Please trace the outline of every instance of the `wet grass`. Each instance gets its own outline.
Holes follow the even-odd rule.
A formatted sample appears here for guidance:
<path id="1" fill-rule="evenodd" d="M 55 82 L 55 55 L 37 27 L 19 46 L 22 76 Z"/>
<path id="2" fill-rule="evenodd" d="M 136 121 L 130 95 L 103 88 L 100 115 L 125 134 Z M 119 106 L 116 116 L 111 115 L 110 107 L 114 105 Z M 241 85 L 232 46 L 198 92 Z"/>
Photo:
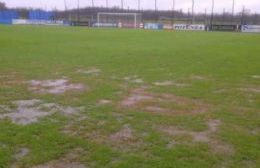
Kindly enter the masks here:
<path id="1" fill-rule="evenodd" d="M 37 99 L 66 106 L 85 107 L 80 116 L 69 117 L 58 114 L 42 118 L 39 122 L 24 126 L 18 125 L 7 119 L 0 120 L 0 168 L 6 168 L 15 164 L 19 167 L 25 168 L 48 163 L 53 160 L 57 160 L 77 148 L 83 149 L 86 154 L 80 156 L 75 160 L 89 167 L 217 167 L 258 167 L 260 163 L 260 146 L 259 142 L 260 134 L 260 93 L 260 65 L 259 48 L 260 38 L 258 34 L 225 33 L 149 31 L 137 30 L 91 29 L 72 27 L 0 26 L 0 105 L 11 105 L 14 100 Z M 200 101 L 211 106 L 207 112 L 190 115 L 186 113 L 175 115 L 167 115 L 146 112 L 140 108 L 123 108 L 119 104 L 134 88 L 147 87 L 146 92 L 172 94 L 186 99 Z M 191 131 L 201 132 L 208 129 L 207 122 L 213 119 L 220 120 L 222 124 L 212 138 L 230 145 L 235 151 L 230 155 L 212 153 L 209 144 L 192 142 L 188 137 L 176 137 L 168 136 L 156 129 L 157 126 L 176 127 Z M 37 80 L 59 79 L 65 76 L 73 83 L 81 83 L 88 87 L 85 91 L 77 92 L 69 91 L 60 95 L 34 93 L 29 90 L 26 81 Z M 135 141 L 116 146 L 109 137 L 122 129 L 126 124 L 132 129 Z M 171 81 L 188 85 L 180 87 L 172 85 L 166 86 L 157 86 L 152 84 L 159 81 Z M 28 148 L 30 153 L 19 159 L 13 157 L 20 148 Z M 137 83 L 124 80 L 125 77 L 135 75 L 145 83 Z M 97 74 L 84 74 L 77 70 L 87 70 L 95 68 L 102 70 Z M 112 104 L 98 105 L 97 102 L 103 99 L 112 100 Z M 164 104 L 168 109 L 178 110 L 179 104 Z M 172 141 L 183 142 L 168 147 Z M 185 107 L 188 111 L 192 107 Z"/>

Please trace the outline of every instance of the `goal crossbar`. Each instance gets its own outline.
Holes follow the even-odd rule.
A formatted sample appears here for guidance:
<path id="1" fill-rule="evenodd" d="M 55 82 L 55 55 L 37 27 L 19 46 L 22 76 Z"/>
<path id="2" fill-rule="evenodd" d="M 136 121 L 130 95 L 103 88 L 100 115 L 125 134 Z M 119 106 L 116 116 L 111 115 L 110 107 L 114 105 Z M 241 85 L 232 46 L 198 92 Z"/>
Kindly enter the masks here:
<path id="1" fill-rule="evenodd" d="M 100 24 L 100 16 L 103 16 L 101 15 L 106 16 L 133 16 L 134 18 L 134 24 L 135 28 L 139 27 L 137 25 L 137 17 L 142 15 L 139 13 L 114 13 L 102 12 L 98 12 L 97 15 L 97 23 L 99 28 Z"/>

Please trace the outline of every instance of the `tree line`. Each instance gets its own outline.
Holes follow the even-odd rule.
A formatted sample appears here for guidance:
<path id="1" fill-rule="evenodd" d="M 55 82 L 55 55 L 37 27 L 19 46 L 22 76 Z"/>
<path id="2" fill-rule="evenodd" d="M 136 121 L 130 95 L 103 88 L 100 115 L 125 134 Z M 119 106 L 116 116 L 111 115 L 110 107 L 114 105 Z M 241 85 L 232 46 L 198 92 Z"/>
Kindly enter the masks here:
<path id="1" fill-rule="evenodd" d="M 172 22 L 176 23 L 199 24 L 207 24 L 211 23 L 216 24 L 260 24 L 260 15 L 256 13 L 254 14 L 248 12 L 244 9 L 240 12 L 233 15 L 232 13 L 226 12 L 223 9 L 223 13 L 216 13 L 212 14 L 212 13 L 206 11 L 203 13 L 184 12 L 182 9 L 178 10 L 141 10 L 127 9 L 123 9 L 116 7 L 111 8 L 97 7 L 84 7 L 86 8 L 81 8 L 66 10 L 58 10 L 54 9 L 52 10 L 54 14 L 52 19 L 57 20 L 61 20 L 59 19 L 66 20 L 84 20 L 88 19 L 94 22 L 96 21 L 98 12 L 124 13 L 140 13 L 142 17 L 142 22 L 155 22 L 172 23 Z M 7 8 L 4 2 L 0 2 L 0 10 L 14 10 L 18 12 L 20 17 L 25 19 L 28 18 L 28 14 L 30 10 L 37 10 L 31 8 Z M 39 11 L 43 9 L 38 9 Z"/>

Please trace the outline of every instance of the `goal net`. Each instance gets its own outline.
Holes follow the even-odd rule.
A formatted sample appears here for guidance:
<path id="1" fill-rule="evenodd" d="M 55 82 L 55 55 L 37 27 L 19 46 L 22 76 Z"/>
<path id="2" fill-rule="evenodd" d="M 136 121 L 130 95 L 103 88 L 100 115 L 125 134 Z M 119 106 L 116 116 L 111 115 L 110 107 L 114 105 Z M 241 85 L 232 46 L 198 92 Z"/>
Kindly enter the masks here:
<path id="1" fill-rule="evenodd" d="M 93 26 L 98 27 L 111 27 L 128 28 L 139 28 L 139 27 L 141 23 L 141 14 L 137 13 L 105 13 L 101 12 L 97 14 L 97 23 Z"/>

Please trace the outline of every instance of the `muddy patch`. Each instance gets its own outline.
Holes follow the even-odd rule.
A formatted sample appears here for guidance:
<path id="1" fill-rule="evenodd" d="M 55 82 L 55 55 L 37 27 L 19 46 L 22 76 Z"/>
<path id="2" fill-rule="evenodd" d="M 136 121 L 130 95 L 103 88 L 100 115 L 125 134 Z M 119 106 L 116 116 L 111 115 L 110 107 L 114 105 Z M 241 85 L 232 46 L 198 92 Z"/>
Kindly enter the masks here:
<path id="1" fill-rule="evenodd" d="M 153 85 L 158 86 L 172 86 L 179 87 L 183 87 L 190 86 L 188 84 L 180 83 L 178 83 L 174 81 L 162 81 L 158 82 L 154 82 Z"/>
<path id="2" fill-rule="evenodd" d="M 228 91 L 228 89 L 220 88 L 222 89 L 216 89 L 212 91 L 214 94 L 221 94 L 229 92 Z"/>
<path id="3" fill-rule="evenodd" d="M 132 141 L 134 138 L 132 129 L 127 125 L 124 125 L 122 129 L 115 133 L 110 136 L 110 140 L 115 143 L 126 143 Z"/>
<path id="4" fill-rule="evenodd" d="M 28 155 L 30 151 L 28 148 L 21 148 L 17 150 L 14 156 L 14 159 L 19 160 Z"/>
<path id="5" fill-rule="evenodd" d="M 154 93 L 150 93 L 145 91 L 145 88 L 139 88 L 131 91 L 128 96 L 127 96 L 119 103 L 120 107 L 127 108 L 131 108 L 140 109 L 145 111 L 163 114 L 174 114 L 193 113 L 202 113 L 208 111 L 209 107 L 209 105 L 201 101 L 173 95 L 174 94 Z"/>
<path id="6" fill-rule="evenodd" d="M 81 111 L 83 109 L 79 107 L 78 108 L 68 107 L 61 106 L 54 103 L 45 103 L 40 100 L 34 99 L 32 100 L 21 100 L 12 102 L 16 108 L 14 108 L 6 113 L 0 114 L 0 119 L 8 118 L 14 123 L 21 125 L 27 125 L 33 123 L 38 122 L 39 119 L 50 115 L 56 112 L 58 112 L 62 113 L 66 115 L 70 115 L 75 114 Z"/>
<path id="7" fill-rule="evenodd" d="M 66 92 L 67 91 L 82 91 L 86 89 L 86 88 L 83 84 L 75 83 L 70 83 L 68 79 L 66 78 L 61 78 L 63 79 L 49 80 L 41 80 L 43 81 L 37 80 L 33 80 L 29 82 L 30 84 L 30 85 L 29 89 L 37 93 L 44 94 L 48 93 L 51 94 L 62 94 Z"/>
<path id="8" fill-rule="evenodd" d="M 164 133 L 173 137 L 180 137 L 178 136 L 185 137 L 190 137 L 191 141 L 194 142 L 205 143 L 209 144 L 211 151 L 217 154 L 222 154 L 229 155 L 234 153 L 234 150 L 231 145 L 228 144 L 221 141 L 217 140 L 213 138 L 214 134 L 218 131 L 220 124 L 221 126 L 221 121 L 219 120 L 211 120 L 207 122 L 208 128 L 208 129 L 204 131 L 199 132 L 191 131 L 183 129 L 170 126 L 158 126 L 157 128 L 159 131 Z"/>
<path id="9" fill-rule="evenodd" d="M 234 155 L 235 151 L 232 145 L 231 145 L 227 143 L 216 140 L 212 140 L 212 138 L 210 144 L 209 142 L 210 148 L 210 149 L 214 154 L 223 155 Z"/>
<path id="10" fill-rule="evenodd" d="M 58 160 L 54 160 L 42 165 L 35 166 L 32 168 L 86 168 L 85 165 L 79 162 L 80 158 L 80 156 L 84 154 L 84 150 L 79 148 L 71 152 L 72 153 L 67 154 L 59 159 Z"/>
<path id="11" fill-rule="evenodd" d="M 51 113 L 44 111 L 41 110 L 36 106 L 42 101 L 38 100 L 22 100 L 18 101 L 14 101 L 13 104 L 17 106 L 17 108 L 11 111 L 8 112 L 10 113 L 7 113 L 0 115 L 0 119 L 7 118 L 11 119 L 14 123 L 16 123 L 20 125 L 26 125 L 32 123 L 37 122 L 39 118 L 41 118 L 50 115 Z"/>
<path id="12" fill-rule="evenodd" d="M 254 86 L 255 87 L 251 86 L 253 87 L 238 88 L 238 90 L 245 92 L 252 93 L 260 93 L 260 87 Z"/>
<path id="13" fill-rule="evenodd" d="M 209 135 L 214 133 L 217 132 L 219 125 L 220 127 L 221 121 L 219 120 L 211 120 L 207 122 L 208 128 L 208 129 L 204 131 L 200 132 L 189 131 L 184 129 L 172 127 L 167 127 L 162 126 L 158 127 L 159 130 L 173 136 L 182 135 L 190 135 L 188 136 L 192 137 L 193 141 L 198 142 L 210 142 L 210 138 Z"/>
<path id="14" fill-rule="evenodd" d="M 99 100 L 97 104 L 100 105 L 107 105 L 112 104 L 112 100 L 102 99 L 100 100 Z"/>
<path id="15" fill-rule="evenodd" d="M 170 112 L 169 109 L 161 107 L 155 106 L 149 106 L 145 107 L 145 110 L 148 111 L 156 112 L 161 113 Z"/>
<path id="16" fill-rule="evenodd" d="M 5 113 L 7 113 L 11 111 L 11 108 L 9 106 L 5 105 L 0 105 L 0 114 Z"/>
<path id="17" fill-rule="evenodd" d="M 127 150 L 136 149 L 138 147 L 139 143 L 136 137 L 135 137 L 133 129 L 128 125 L 124 125 L 119 131 L 112 134 L 109 137 L 110 143 L 111 141 L 112 146 L 123 150 Z"/>
<path id="18" fill-rule="evenodd" d="M 62 159 L 61 160 L 53 161 L 52 161 L 44 165 L 41 165 L 33 167 L 34 168 L 87 168 L 84 165 L 77 162 L 70 162 L 66 160 Z"/>
<path id="19" fill-rule="evenodd" d="M 189 77 L 191 78 L 189 79 L 194 80 L 207 80 L 208 78 L 202 76 L 194 75 Z"/>
<path id="20" fill-rule="evenodd" d="M 149 95 L 148 93 L 144 92 L 144 89 L 142 88 L 138 89 L 136 89 L 131 92 L 130 95 L 123 100 L 122 100 L 120 104 L 125 107 L 129 107 L 136 106 L 139 102 L 153 100 L 153 96 Z"/>
<path id="21" fill-rule="evenodd" d="M 252 75 L 251 77 L 254 79 L 260 79 L 260 75 Z"/>
<path id="22" fill-rule="evenodd" d="M 30 153 L 30 150 L 27 148 L 19 148 L 19 149 L 15 151 L 15 153 L 13 157 L 14 160 L 11 166 L 11 168 L 14 168 L 23 167 L 18 164 L 22 163 L 20 161 Z"/>
<path id="23" fill-rule="evenodd" d="M 249 131 L 251 135 L 255 135 L 253 136 L 258 135 L 260 134 L 260 127 L 259 127 L 252 129 Z"/>
<path id="24" fill-rule="evenodd" d="M 92 68 L 86 69 L 78 69 L 77 72 L 80 73 L 90 75 L 99 75 L 101 72 L 101 70 L 97 68 L 93 67 Z"/>
<path id="25" fill-rule="evenodd" d="M 208 123 L 208 132 L 213 133 L 217 132 L 220 125 L 221 125 L 221 121 L 219 120 L 212 120 L 208 121 L 207 125 Z"/>
<path id="26" fill-rule="evenodd" d="M 140 78 L 137 77 L 139 76 L 134 75 L 132 76 L 128 76 L 123 78 L 124 80 L 125 81 L 131 83 L 141 84 L 145 82 Z"/>

